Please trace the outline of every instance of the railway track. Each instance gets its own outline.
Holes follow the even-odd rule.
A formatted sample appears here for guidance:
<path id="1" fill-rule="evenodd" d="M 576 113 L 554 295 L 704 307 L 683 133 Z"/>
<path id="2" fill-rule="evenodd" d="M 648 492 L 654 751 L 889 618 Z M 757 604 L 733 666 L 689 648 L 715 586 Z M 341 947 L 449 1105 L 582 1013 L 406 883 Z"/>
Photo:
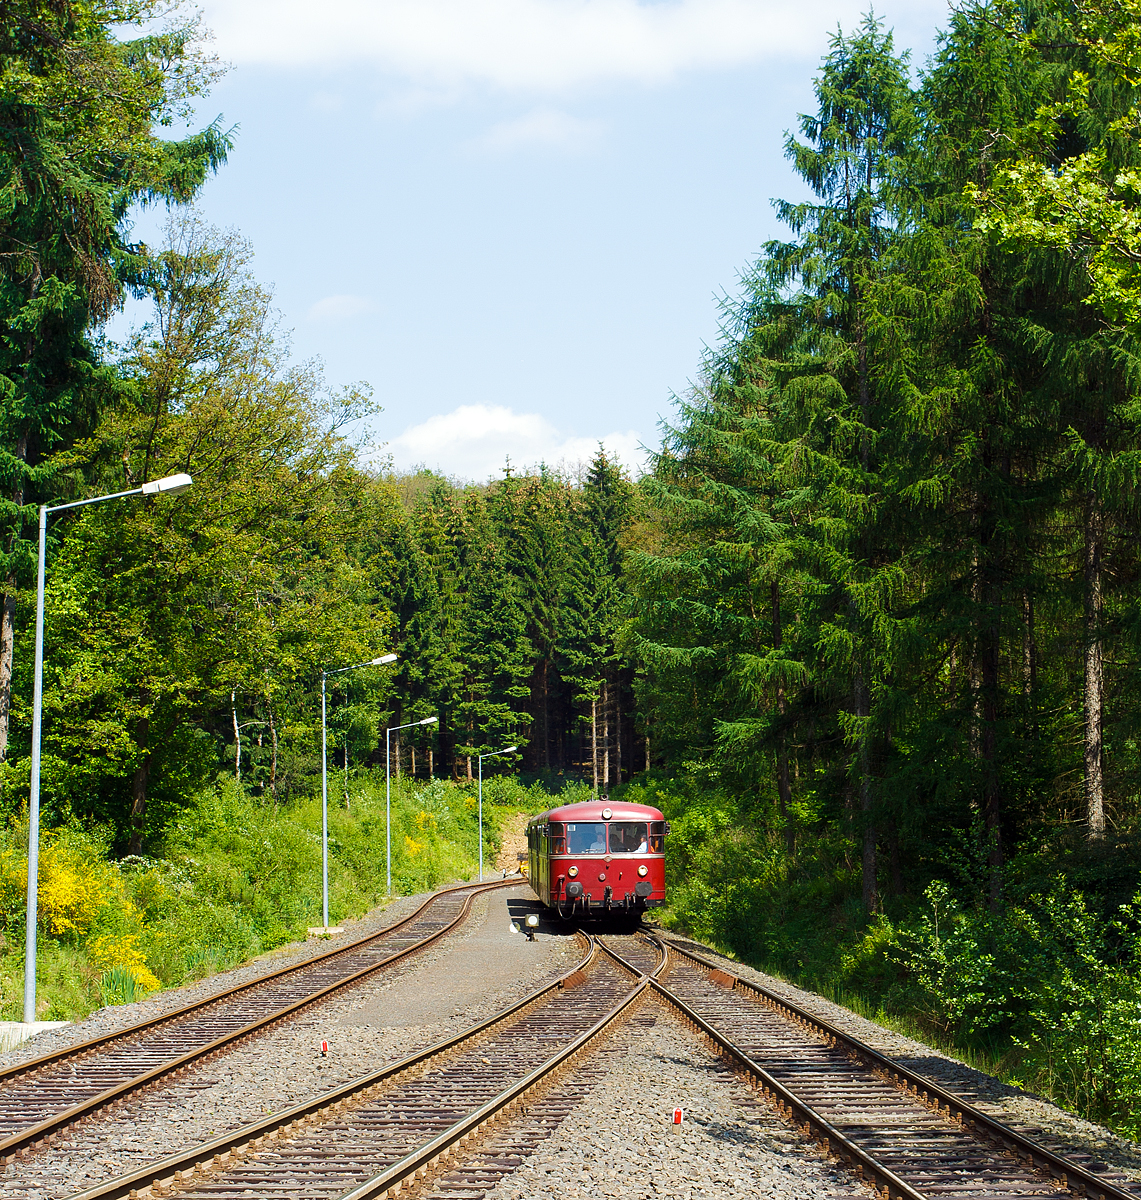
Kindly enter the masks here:
<path id="1" fill-rule="evenodd" d="M 1141 1186 L 1060 1154 L 1000 1122 L 925 1077 L 903 1067 L 867 1045 L 783 999 L 673 945 L 667 967 L 649 986 L 742 1067 L 752 1082 L 783 1115 L 889 1200 L 927 1200 L 934 1196 L 983 1197 L 989 1200 L 1033 1196 L 1051 1200 L 1069 1200 L 1074 1194 L 1102 1200 L 1139 1200 Z"/>
<path id="2" fill-rule="evenodd" d="M 448 888 L 434 894 L 409 916 L 391 926 L 307 960 L 108 1035 L 29 1060 L 0 1071 L 0 1161 L 5 1164 L 56 1137 L 70 1125 L 144 1087 L 148 1087 L 268 1029 L 313 1004 L 435 943 L 467 917 L 476 894 L 519 883 L 516 879 Z"/>
<path id="3" fill-rule="evenodd" d="M 102 1200 L 175 1194 L 188 1200 L 226 1200 L 230 1197 L 301 1195 L 318 1200 L 365 1200 L 396 1193 L 432 1172 L 451 1188 L 489 1188 L 541 1142 L 590 1087 L 600 1070 L 578 1061 L 585 1051 L 633 1016 L 649 989 L 649 978 L 606 953 L 588 935 L 582 935 L 587 954 L 573 971 L 471 1029 L 307 1102 L 78 1194 L 71 1200 Z M 641 956 L 651 968 L 664 966 L 664 951 Z"/>
<path id="4" fill-rule="evenodd" d="M 624 1020 L 651 1025 L 656 1002 L 642 1008 L 640 1002 L 655 997 L 701 1032 L 750 1079 L 780 1113 L 886 1200 L 927 1200 L 945 1197 L 1069 1199 L 1074 1194 L 1113 1200 L 1139 1200 L 1141 1189 L 1041 1146 L 827 1023 L 688 952 L 654 939 L 586 938 L 590 946 L 578 968 L 473 1029 L 299 1106 L 70 1198 L 74 1200 L 115 1200 L 176 1194 L 189 1200 L 220 1200 L 287 1195 L 323 1200 L 370 1200 L 427 1184 L 445 1195 L 483 1195 L 541 1144 L 606 1070 L 589 1056 Z"/>

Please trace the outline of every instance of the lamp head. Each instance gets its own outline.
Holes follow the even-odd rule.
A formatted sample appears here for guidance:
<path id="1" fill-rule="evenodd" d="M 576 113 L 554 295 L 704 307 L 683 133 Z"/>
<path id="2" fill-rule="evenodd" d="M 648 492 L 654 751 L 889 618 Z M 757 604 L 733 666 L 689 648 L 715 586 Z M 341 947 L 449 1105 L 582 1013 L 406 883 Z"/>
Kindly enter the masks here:
<path id="1" fill-rule="evenodd" d="M 145 495 L 151 495 L 160 493 L 175 494 L 189 489 L 193 483 L 192 477 L 185 473 L 179 473 L 174 475 L 143 483 L 140 491 Z"/>
<path id="2" fill-rule="evenodd" d="M 396 661 L 398 656 L 395 652 L 372 659 L 368 665 L 384 665 Z"/>
<path id="3" fill-rule="evenodd" d="M 439 722 L 438 721 L 438 717 L 432 716 L 419 721 L 419 725 L 427 725 Z"/>
<path id="4" fill-rule="evenodd" d="M 499 753 L 510 753 L 515 751 L 519 748 L 515 745 L 513 745 L 506 748 Z"/>

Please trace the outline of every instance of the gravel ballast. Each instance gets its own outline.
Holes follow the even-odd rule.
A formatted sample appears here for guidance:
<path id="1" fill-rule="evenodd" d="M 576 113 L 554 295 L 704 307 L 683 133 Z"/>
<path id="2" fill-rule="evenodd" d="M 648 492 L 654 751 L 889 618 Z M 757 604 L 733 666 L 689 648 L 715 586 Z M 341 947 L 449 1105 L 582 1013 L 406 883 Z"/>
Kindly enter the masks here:
<path id="1" fill-rule="evenodd" d="M 551 1138 L 513 1173 L 486 1193 L 488 1200 L 565 1200 L 576 1197 L 604 1197 L 631 1200 L 659 1197 L 680 1200 L 802 1200 L 806 1197 L 869 1197 L 846 1172 L 824 1158 L 813 1143 L 790 1130 L 705 1043 L 653 1000 L 651 1022 L 634 1022 L 603 1049 L 612 1062 L 606 1076 L 561 1123 Z M 682 1108 L 682 1123 L 673 1125 L 673 1109 Z"/>
<path id="2" fill-rule="evenodd" d="M 726 957 L 708 947 L 662 930 L 654 933 L 791 1002 L 917 1072 L 930 1077 L 988 1114 L 1057 1152 L 1069 1155 L 1088 1155 L 1141 1183 L 1141 1147 L 1101 1126 L 1082 1119 L 1037 1096 L 1003 1082 L 921 1042 L 898 1033 L 811 992 Z"/>
<path id="3" fill-rule="evenodd" d="M 334 1087 L 470 1026 L 572 968 L 583 956 L 578 938 L 543 933 L 535 943 L 511 929 L 513 915 L 534 898 L 524 886 L 477 897 L 470 917 L 461 930 L 397 967 L 349 989 L 222 1056 L 194 1068 L 159 1090 L 133 1096 L 62 1134 L 55 1144 L 11 1165 L 0 1178 L 0 1196 L 42 1200 L 69 1195 L 193 1143 L 204 1141 Z M 327 1058 L 319 1053 L 322 1038 L 331 1044 Z"/>

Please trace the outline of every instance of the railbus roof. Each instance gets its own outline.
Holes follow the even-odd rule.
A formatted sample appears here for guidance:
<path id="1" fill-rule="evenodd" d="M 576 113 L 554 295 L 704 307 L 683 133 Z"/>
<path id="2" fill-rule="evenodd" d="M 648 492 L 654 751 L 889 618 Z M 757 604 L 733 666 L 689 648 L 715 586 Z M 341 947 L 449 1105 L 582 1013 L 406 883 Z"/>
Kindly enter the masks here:
<path id="1" fill-rule="evenodd" d="M 528 825 L 545 824 L 549 822 L 597 822 L 606 820 L 621 821 L 661 821 L 665 819 L 661 811 L 650 806 L 607 800 L 592 800 L 553 808 L 530 818 Z M 605 809 L 610 816 L 603 816 Z"/>

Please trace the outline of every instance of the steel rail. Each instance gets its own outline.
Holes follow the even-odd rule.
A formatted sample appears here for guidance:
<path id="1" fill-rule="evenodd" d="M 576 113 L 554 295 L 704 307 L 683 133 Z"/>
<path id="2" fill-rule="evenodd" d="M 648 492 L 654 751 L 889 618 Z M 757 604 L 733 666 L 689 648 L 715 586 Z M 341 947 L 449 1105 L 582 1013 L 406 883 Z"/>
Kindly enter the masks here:
<path id="1" fill-rule="evenodd" d="M 376 1200 L 396 1194 L 449 1155 L 452 1150 L 475 1135 L 488 1123 L 522 1101 L 525 1094 L 540 1085 L 573 1057 L 587 1048 L 590 1042 L 608 1032 L 623 1016 L 627 1016 L 654 981 L 644 974 L 628 994 L 595 1024 L 557 1052 L 552 1057 L 417 1150 L 374 1177 L 341 1194 L 338 1200 Z"/>
<path id="2" fill-rule="evenodd" d="M 320 1095 L 292 1106 L 261 1121 L 251 1123 L 209 1141 L 185 1148 L 161 1159 L 143 1165 L 128 1173 L 69 1196 L 65 1200 L 115 1200 L 157 1192 L 211 1165 L 224 1165 L 247 1150 L 290 1130 L 312 1118 L 360 1097 L 365 1092 L 398 1076 L 421 1067 L 464 1044 L 474 1040 L 528 1008 L 543 1001 L 559 990 L 579 984 L 585 971 L 597 954 L 597 944 L 589 935 L 580 933 L 579 937 L 586 942 L 587 954 L 573 969 L 470 1028 Z"/>
<path id="3" fill-rule="evenodd" d="M 152 1085 L 165 1076 L 181 1071 L 259 1032 L 265 1031 L 309 1006 L 429 946 L 459 925 L 469 914 L 476 894 L 519 884 L 517 880 L 503 879 L 477 884 L 458 885 L 436 893 L 405 920 L 325 954 L 214 995 L 204 1001 L 94 1041 L 103 1045 L 227 1000 L 260 985 L 371 943 L 416 919 L 440 896 L 471 889 L 453 920 L 413 944 L 255 1020 L 105 1090 L 56 1113 L 37 1124 L 23 1128 L 0 1141 L 0 1162 L 8 1164 L 21 1152 L 39 1145 L 69 1126 L 133 1092 Z M 43 1057 L 53 1063 L 88 1054 L 94 1047 L 86 1043 L 68 1053 Z"/>
<path id="4" fill-rule="evenodd" d="M 628 961 L 605 943 L 597 938 L 600 949 L 619 965 L 639 978 L 657 978 L 665 969 L 668 963 L 669 948 L 668 944 L 657 939 L 649 939 L 650 943 L 656 948 L 660 960 L 652 972 L 645 972 L 636 964 Z"/>
<path id="5" fill-rule="evenodd" d="M 755 995 L 766 1005 L 817 1031 L 833 1046 L 842 1049 L 895 1086 L 914 1095 L 916 1099 L 952 1121 L 957 1121 L 964 1130 L 985 1144 L 997 1144 L 1030 1169 L 1048 1173 L 1073 1192 L 1099 1200 L 1138 1200 L 1137 1193 L 1125 1190 L 1070 1159 L 1051 1150 L 972 1105 L 924 1075 L 915 1072 L 834 1025 L 757 984 L 750 982 L 687 950 L 671 944 L 674 953 L 721 977 L 733 988 Z M 654 985 L 676 1005 L 687 1010 L 688 1017 L 719 1044 L 731 1043 L 656 980 Z M 807 1114 L 813 1111 L 774 1079 L 766 1085 L 786 1104 L 792 1104 Z M 901 1196 L 919 1196 L 898 1180 Z M 809 1123 L 824 1128 L 828 1123 L 816 1113 Z M 746 1062 L 753 1063 L 738 1047 L 728 1051 Z M 866 1159 L 865 1153 L 844 1137 L 844 1141 Z M 765 1074 L 757 1063 L 748 1069 Z M 891 1174 L 877 1165 L 875 1170 Z M 897 1184 L 890 1184 L 893 1195 Z"/>
<path id="6" fill-rule="evenodd" d="M 434 892 L 408 916 L 382 929 L 336 947 L 298 963 L 283 967 L 252 980 L 111 1032 L 0 1069 L 0 1086 L 15 1077 L 57 1062 L 64 1061 L 200 1010 L 218 1001 L 234 997 L 242 992 L 320 963 L 345 952 L 358 949 L 381 937 L 388 936 L 418 919 L 437 898 L 466 888 L 504 886 L 504 881 L 496 880 L 482 885 L 475 883 L 453 885 Z"/>

